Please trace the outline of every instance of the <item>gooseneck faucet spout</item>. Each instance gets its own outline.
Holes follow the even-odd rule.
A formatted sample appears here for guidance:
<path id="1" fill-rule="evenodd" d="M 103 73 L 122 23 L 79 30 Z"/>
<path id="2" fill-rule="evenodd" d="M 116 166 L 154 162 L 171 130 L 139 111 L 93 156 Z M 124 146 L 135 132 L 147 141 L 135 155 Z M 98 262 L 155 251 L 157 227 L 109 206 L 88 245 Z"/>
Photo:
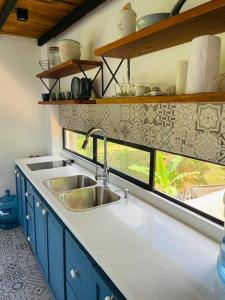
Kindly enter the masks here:
<path id="1" fill-rule="evenodd" d="M 104 159 L 103 172 L 103 176 L 99 176 L 97 173 L 97 167 L 96 170 L 96 179 L 102 179 L 103 181 L 104 186 L 107 186 L 109 183 L 109 170 L 107 160 L 107 136 L 106 131 L 102 128 L 98 127 L 94 127 L 87 131 L 86 137 L 81 148 L 86 149 L 87 146 L 89 141 L 90 136 L 94 133 L 99 132 L 103 135 L 104 141 Z"/>

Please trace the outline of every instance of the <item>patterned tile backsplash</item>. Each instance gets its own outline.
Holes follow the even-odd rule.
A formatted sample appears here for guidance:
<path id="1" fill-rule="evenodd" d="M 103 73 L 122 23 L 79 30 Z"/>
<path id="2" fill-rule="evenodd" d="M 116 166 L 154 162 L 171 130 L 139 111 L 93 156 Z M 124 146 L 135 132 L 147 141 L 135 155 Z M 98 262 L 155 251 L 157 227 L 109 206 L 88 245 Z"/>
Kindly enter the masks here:
<path id="1" fill-rule="evenodd" d="M 85 132 L 93 126 L 100 126 L 105 129 L 109 137 L 121 140 L 139 144 L 179 154 L 183 154 L 189 156 L 225 165 L 225 104 L 212 104 L 201 103 L 197 104 L 160 104 L 126 105 L 65 105 L 59 106 L 59 113 L 60 125 L 65 128 L 83 131 Z"/>

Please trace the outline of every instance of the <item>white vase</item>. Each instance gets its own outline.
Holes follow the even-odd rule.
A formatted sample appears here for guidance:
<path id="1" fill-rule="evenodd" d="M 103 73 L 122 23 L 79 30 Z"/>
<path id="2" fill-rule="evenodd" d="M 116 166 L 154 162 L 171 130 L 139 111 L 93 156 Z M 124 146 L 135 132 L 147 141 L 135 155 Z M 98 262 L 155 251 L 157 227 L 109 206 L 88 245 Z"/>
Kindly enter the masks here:
<path id="1" fill-rule="evenodd" d="M 127 10 L 122 10 L 119 12 L 118 19 L 117 29 L 119 38 L 122 38 L 134 32 L 136 32 L 136 14 L 134 10 L 130 9 L 125 9 Z"/>

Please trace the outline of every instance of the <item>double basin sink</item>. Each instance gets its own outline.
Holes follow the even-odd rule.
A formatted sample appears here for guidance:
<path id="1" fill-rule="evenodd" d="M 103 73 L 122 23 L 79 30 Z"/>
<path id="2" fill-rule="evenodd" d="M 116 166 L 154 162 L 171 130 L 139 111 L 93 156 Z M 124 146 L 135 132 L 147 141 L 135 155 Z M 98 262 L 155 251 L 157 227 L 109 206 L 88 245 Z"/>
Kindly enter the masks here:
<path id="1" fill-rule="evenodd" d="M 44 185 L 49 189 L 52 194 L 56 196 L 58 200 L 64 204 L 65 208 L 75 211 L 83 211 L 91 209 L 112 203 L 120 200 L 120 196 L 112 191 L 107 187 L 101 186 L 96 186 L 97 182 L 87 176 L 83 175 L 77 175 L 73 176 L 49 179 L 44 181 Z"/>

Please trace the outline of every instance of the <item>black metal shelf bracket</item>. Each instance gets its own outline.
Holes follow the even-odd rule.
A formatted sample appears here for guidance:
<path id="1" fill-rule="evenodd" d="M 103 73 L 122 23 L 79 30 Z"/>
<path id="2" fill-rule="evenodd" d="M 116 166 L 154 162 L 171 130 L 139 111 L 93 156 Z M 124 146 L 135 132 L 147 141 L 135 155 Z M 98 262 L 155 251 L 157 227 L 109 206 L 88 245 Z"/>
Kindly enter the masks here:
<path id="1" fill-rule="evenodd" d="M 124 61 L 124 59 L 121 59 L 121 60 L 118 66 L 115 71 L 116 72 L 113 72 L 108 63 L 109 62 L 107 62 L 105 57 L 102 57 L 103 60 L 107 68 L 111 74 L 111 76 L 112 76 L 107 85 L 105 89 L 103 87 L 103 90 L 102 95 L 104 96 L 111 84 L 113 80 L 118 84 L 119 84 L 117 79 L 116 76 L 120 68 Z M 127 59 L 127 75 L 128 83 L 130 83 L 131 78 L 131 74 L 130 59 Z"/>
<path id="2" fill-rule="evenodd" d="M 108 63 L 109 62 L 107 62 L 105 57 L 102 57 L 103 60 L 107 68 L 111 74 L 112 77 L 111 78 L 106 86 L 103 90 L 102 95 L 104 96 L 106 92 L 110 86 L 113 80 L 118 84 L 118 80 L 117 80 L 116 76 L 124 60 L 124 59 L 121 60 L 118 66 L 115 71 L 116 72 L 113 72 Z"/>
<path id="3" fill-rule="evenodd" d="M 60 79 L 59 78 L 55 80 L 55 81 L 51 88 L 50 89 L 44 81 L 43 78 L 40 77 L 40 79 L 50 94 L 56 85 L 58 81 L 59 83 L 59 92 L 60 90 Z"/>

